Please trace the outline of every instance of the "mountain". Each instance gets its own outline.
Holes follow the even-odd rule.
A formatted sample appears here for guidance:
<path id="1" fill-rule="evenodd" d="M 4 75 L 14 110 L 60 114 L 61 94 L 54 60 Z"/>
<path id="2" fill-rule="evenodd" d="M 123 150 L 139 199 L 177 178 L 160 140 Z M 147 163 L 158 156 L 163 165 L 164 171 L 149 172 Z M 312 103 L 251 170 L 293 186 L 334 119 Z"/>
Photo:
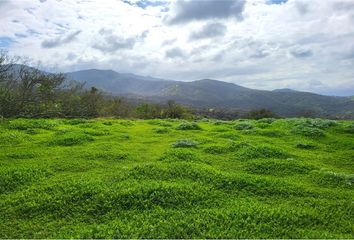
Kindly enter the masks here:
<path id="1" fill-rule="evenodd" d="M 266 108 L 283 116 L 294 116 L 308 114 L 315 114 L 316 116 L 331 117 L 354 117 L 354 100 L 349 97 L 337 97 L 327 96 L 306 92 L 301 92 L 290 89 L 278 89 L 271 91 L 258 90 L 247 88 L 231 83 L 210 79 L 206 79 L 189 82 L 175 81 L 161 79 L 157 78 L 140 76 L 133 74 L 124 74 L 109 70 L 103 70 L 92 69 L 67 73 L 67 78 L 86 83 L 85 86 L 90 87 L 94 86 L 106 92 L 116 95 L 132 95 L 154 101 L 163 101 L 172 99 L 180 103 L 198 108 L 226 108 L 242 110 L 246 111 L 254 109 Z"/>
<path id="2" fill-rule="evenodd" d="M 283 88 L 281 89 L 274 89 L 273 92 L 298 92 L 298 91 L 291 89 L 287 88 Z"/>
<path id="3" fill-rule="evenodd" d="M 103 70 L 92 69 L 86 70 L 66 73 L 66 76 L 70 79 L 85 83 L 85 86 L 90 87 L 94 86 L 108 93 L 117 95 L 122 94 L 132 94 L 144 96 L 154 96 L 159 94 L 161 90 L 170 85 L 174 81 L 170 81 L 156 78 L 140 76 L 133 74 L 125 73 L 118 73 L 114 71 L 110 70 Z"/>

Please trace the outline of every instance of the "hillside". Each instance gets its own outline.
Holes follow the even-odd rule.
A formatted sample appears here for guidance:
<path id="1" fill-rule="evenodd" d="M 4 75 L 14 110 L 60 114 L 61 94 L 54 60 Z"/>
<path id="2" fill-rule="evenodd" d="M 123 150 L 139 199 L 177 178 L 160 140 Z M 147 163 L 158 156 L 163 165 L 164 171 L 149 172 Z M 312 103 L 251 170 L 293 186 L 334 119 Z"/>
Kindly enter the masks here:
<path id="1" fill-rule="evenodd" d="M 15 119 L 0 121 L 0 217 L 5 220 L 0 221 L 0 238 L 81 238 L 162 238 L 166 239 L 191 238 L 353 238 L 354 192 L 354 155 L 353 146 L 354 122 L 311 119 L 264 119 L 257 121 L 211 121 L 188 122 L 177 120 L 50 119 Z"/>
<path id="2" fill-rule="evenodd" d="M 95 86 L 107 92 L 117 95 L 133 95 L 155 101 L 163 101 L 171 99 L 183 104 L 199 108 L 228 108 L 246 111 L 254 109 L 266 108 L 282 116 L 293 116 L 310 114 L 314 116 L 325 117 L 354 118 L 354 99 L 347 97 L 339 97 L 325 96 L 312 93 L 295 91 L 290 89 L 283 89 L 272 91 L 264 91 L 246 88 L 235 84 L 214 80 L 207 79 L 189 82 L 171 81 L 148 77 L 144 77 L 131 74 L 122 74 L 109 70 L 84 70 L 82 71 L 67 73 L 68 78 L 82 82 L 86 82 L 87 87 Z"/>

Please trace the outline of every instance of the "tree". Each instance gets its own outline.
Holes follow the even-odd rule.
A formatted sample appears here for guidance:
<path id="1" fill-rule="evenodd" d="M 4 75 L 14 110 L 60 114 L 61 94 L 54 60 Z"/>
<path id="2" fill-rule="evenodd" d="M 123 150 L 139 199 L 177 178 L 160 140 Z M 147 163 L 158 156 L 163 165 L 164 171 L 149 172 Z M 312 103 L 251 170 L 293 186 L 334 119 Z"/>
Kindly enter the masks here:
<path id="1" fill-rule="evenodd" d="M 166 118 L 182 118 L 186 116 L 188 112 L 186 108 L 181 105 L 177 104 L 176 103 L 176 102 L 172 100 L 168 100 L 166 105 L 167 105 L 163 112 L 163 117 Z"/>
<path id="2" fill-rule="evenodd" d="M 91 89 L 83 94 L 82 99 L 84 110 L 85 116 L 90 117 L 95 117 L 99 116 L 100 105 L 103 99 L 102 97 L 102 93 L 95 87 L 91 87 Z"/>
<path id="3" fill-rule="evenodd" d="M 273 112 L 267 109 L 261 109 L 257 110 L 252 110 L 245 116 L 248 118 L 255 119 L 270 118 L 278 118 L 279 116 Z"/>

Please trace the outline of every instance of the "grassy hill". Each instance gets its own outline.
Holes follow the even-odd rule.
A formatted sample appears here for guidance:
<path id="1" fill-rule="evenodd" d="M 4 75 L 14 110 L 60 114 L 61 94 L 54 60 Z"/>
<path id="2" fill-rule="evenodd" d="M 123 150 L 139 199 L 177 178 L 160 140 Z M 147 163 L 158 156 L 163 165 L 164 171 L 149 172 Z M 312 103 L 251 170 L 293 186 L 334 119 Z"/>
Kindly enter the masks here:
<path id="1" fill-rule="evenodd" d="M 75 119 L 70 120 L 58 119 L 15 119 L 0 121 L 0 238 L 354 238 L 354 163 L 354 122 L 304 119 L 264 119 L 256 121 L 235 121 L 225 122 L 210 120 L 191 122 L 176 120 L 124 120 L 102 119 L 89 120 Z"/>

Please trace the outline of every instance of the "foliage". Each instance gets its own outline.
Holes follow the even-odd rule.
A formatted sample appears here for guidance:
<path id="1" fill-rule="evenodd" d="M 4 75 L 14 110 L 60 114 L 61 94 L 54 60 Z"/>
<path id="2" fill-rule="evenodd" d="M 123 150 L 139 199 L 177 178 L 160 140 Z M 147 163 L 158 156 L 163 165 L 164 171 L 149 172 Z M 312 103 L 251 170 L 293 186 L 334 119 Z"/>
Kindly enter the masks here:
<path id="1" fill-rule="evenodd" d="M 175 128 L 178 130 L 201 130 L 201 128 L 197 123 L 193 122 L 184 122 L 182 123 Z"/>
<path id="2" fill-rule="evenodd" d="M 278 116 L 278 115 L 271 111 L 267 109 L 260 109 L 258 110 L 252 110 L 248 113 L 246 117 L 252 119 L 257 119 L 255 120 L 262 119 L 277 118 Z"/>
<path id="3" fill-rule="evenodd" d="M 240 122 L 242 123 L 238 123 L 233 127 L 237 130 L 249 130 L 254 128 L 254 125 L 248 122 Z"/>
<path id="4" fill-rule="evenodd" d="M 185 139 L 181 140 L 177 140 L 172 146 L 175 148 L 182 148 L 180 147 L 185 148 L 196 147 L 199 143 L 188 139 Z"/>
<path id="5" fill-rule="evenodd" d="M 322 130 L 318 128 L 314 127 L 294 126 L 296 127 L 293 127 L 291 131 L 292 131 L 293 134 L 296 134 L 308 137 L 316 138 L 320 137 L 324 137 L 325 136 L 325 132 Z"/>

